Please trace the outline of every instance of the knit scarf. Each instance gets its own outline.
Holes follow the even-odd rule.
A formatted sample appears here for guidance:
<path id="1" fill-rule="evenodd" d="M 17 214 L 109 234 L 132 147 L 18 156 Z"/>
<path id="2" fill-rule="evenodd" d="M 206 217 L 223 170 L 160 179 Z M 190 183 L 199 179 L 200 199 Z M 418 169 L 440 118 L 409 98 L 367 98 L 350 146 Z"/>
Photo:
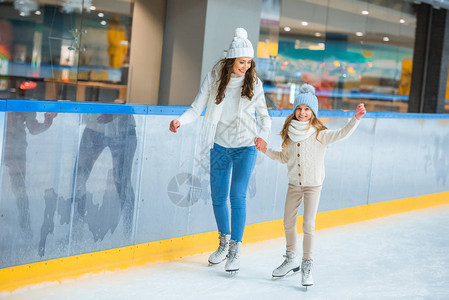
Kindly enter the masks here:
<path id="1" fill-rule="evenodd" d="M 288 128 L 288 135 L 290 139 L 294 142 L 298 142 L 302 141 L 306 139 L 316 132 L 316 128 L 311 125 L 310 122 L 301 122 L 296 120 L 292 120 Z"/>

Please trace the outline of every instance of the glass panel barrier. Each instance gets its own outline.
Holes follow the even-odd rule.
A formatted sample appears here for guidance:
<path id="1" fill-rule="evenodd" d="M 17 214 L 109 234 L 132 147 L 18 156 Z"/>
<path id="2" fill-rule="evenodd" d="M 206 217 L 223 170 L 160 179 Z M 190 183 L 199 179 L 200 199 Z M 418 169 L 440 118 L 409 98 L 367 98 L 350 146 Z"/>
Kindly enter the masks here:
<path id="1" fill-rule="evenodd" d="M 1 218 L 1 249 L 0 267 L 6 267 L 26 261 L 30 262 L 39 261 L 42 257 L 53 258 L 68 254 L 70 238 L 68 234 L 71 218 L 70 200 L 72 196 L 74 167 L 75 166 L 79 132 L 79 114 L 59 114 L 53 119 L 55 113 L 48 113 L 28 111 L 7 111 L 5 119 L 5 132 L 2 165 L 2 181 L 0 209 L 6 218 Z"/>
<path id="2" fill-rule="evenodd" d="M 210 195 L 209 148 L 202 146 L 199 138 L 202 125 L 201 121 L 186 125 L 176 135 L 168 131 L 169 122 L 186 108 L 171 108 L 41 101 L 7 101 L 6 106 L 9 110 L 0 114 L 2 157 L 0 170 L 0 268 L 4 268 L 98 251 L 148 243 L 207 232 L 215 232 L 216 228 Z M 447 170 L 449 165 L 445 149 L 449 146 L 448 115 L 434 114 L 369 113 L 351 138 L 332 146 L 326 156 L 326 177 L 322 192 L 319 212 L 329 211 L 381 202 L 427 195 L 447 191 L 449 182 Z M 282 219 L 284 202 L 288 184 L 285 166 L 259 153 L 255 168 L 249 184 L 247 196 L 247 225 Z M 335 130 L 344 126 L 354 112 L 323 111 L 321 115 L 326 126 Z M 279 133 L 289 110 L 271 110 L 273 125 L 270 137 L 275 149 L 279 149 L 281 142 Z M 130 251 L 127 258 L 133 260 L 134 251 Z M 0 110 L 5 106 L 0 102 Z"/>
<path id="3" fill-rule="evenodd" d="M 27 111 L 8 111 L 0 116 L 0 122 L 5 114 L 5 132 L 1 173 L 0 208 L 2 214 L 0 225 L 3 229 L 0 234 L 0 267 L 6 267 L 28 262 L 32 262 L 130 245 L 134 242 L 133 234 L 135 213 L 136 193 L 139 189 L 142 150 L 145 116 L 128 114 L 92 114 L 50 113 Z"/>
<path id="4" fill-rule="evenodd" d="M 80 140 L 74 184 L 73 211 L 71 242 L 71 255 L 82 253 L 93 250 L 100 250 L 133 244 L 134 217 L 136 209 L 136 193 L 139 189 L 140 175 L 144 122 L 144 116 L 125 114 L 82 114 Z"/>

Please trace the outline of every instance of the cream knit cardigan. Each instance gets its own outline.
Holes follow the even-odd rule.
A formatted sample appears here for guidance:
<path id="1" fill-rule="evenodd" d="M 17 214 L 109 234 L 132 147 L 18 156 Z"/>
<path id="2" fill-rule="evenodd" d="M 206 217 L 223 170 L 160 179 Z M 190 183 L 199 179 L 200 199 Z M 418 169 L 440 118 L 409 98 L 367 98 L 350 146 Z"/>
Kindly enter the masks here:
<path id="1" fill-rule="evenodd" d="M 201 86 L 200 90 L 190 108 L 183 113 L 178 119 L 181 125 L 189 124 L 197 119 L 206 107 L 207 107 L 203 122 L 201 136 L 202 142 L 210 148 L 213 147 L 217 125 L 220 120 L 222 113 L 228 113 L 223 110 L 223 104 L 226 98 L 219 104 L 215 104 L 215 99 L 217 94 L 218 84 L 218 68 L 214 68 L 211 72 L 208 73 Z M 251 101 L 245 98 L 240 98 L 239 106 L 238 110 L 239 116 L 238 132 L 246 137 L 253 139 L 259 137 L 267 141 L 271 128 L 271 120 L 267 109 L 261 80 L 257 78 L 254 88 L 254 95 Z M 260 127 L 260 131 L 258 134 L 256 126 L 256 111 L 257 113 L 257 123 Z"/>
<path id="2" fill-rule="evenodd" d="M 282 148 L 282 152 L 267 149 L 265 154 L 272 159 L 280 161 L 282 163 L 287 163 L 288 171 L 289 183 L 296 186 L 319 186 L 323 183 L 325 176 L 324 160 L 326 148 L 330 144 L 348 137 L 355 131 L 360 121 L 353 117 L 343 128 L 336 130 L 327 130 L 321 131 L 318 135 L 319 142 L 316 138 L 316 133 L 306 139 L 298 143 L 293 142 L 289 139 L 288 144 Z"/>

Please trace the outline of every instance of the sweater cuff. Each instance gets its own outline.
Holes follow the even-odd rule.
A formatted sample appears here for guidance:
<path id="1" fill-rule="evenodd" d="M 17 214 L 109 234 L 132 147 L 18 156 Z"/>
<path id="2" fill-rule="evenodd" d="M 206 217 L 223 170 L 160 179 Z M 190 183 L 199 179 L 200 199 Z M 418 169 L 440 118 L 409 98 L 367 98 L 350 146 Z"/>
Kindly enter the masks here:
<path id="1" fill-rule="evenodd" d="M 269 131 L 263 130 L 262 129 L 256 137 L 257 138 L 261 138 L 266 142 L 268 143 L 269 133 Z"/>
<path id="2" fill-rule="evenodd" d="M 192 122 L 192 118 L 184 113 L 184 114 L 178 117 L 177 119 L 180 123 L 180 125 L 184 125 L 188 124 Z"/>
<path id="3" fill-rule="evenodd" d="M 266 152 L 265 153 L 268 157 L 274 160 L 275 159 L 275 155 L 272 149 L 271 148 L 267 148 Z"/>

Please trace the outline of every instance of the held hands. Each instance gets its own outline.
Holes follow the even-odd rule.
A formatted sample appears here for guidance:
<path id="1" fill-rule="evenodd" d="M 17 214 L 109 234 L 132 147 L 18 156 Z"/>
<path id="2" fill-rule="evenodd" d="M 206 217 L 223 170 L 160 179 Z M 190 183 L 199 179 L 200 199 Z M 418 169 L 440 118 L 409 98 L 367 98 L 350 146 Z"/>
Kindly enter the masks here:
<path id="1" fill-rule="evenodd" d="M 356 109 L 355 116 L 357 120 L 359 120 L 366 114 L 366 110 L 363 103 L 362 103 L 358 104 L 358 105 Z"/>
<path id="2" fill-rule="evenodd" d="M 255 140 L 254 141 L 257 149 L 262 152 L 265 153 L 267 149 L 267 143 L 261 138 L 255 138 Z"/>
<path id="3" fill-rule="evenodd" d="M 176 133 L 178 128 L 182 125 L 180 123 L 179 121 L 175 119 L 170 122 L 170 125 L 169 130 L 172 132 Z"/>

